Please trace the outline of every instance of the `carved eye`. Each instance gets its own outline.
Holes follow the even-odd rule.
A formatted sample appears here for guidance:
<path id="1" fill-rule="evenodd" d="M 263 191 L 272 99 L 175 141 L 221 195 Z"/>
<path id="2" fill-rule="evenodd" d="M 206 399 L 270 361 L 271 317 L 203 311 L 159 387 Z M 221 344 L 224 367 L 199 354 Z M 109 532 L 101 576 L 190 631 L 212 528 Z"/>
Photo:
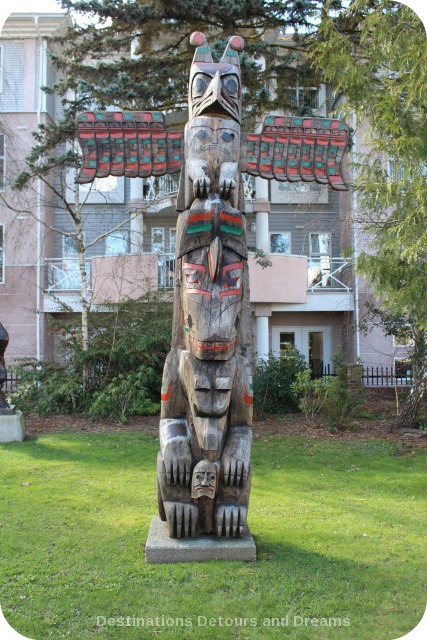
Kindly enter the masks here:
<path id="1" fill-rule="evenodd" d="M 203 479 L 203 476 L 200 474 L 196 474 L 196 478 L 199 482 L 200 481 Z"/>
<path id="2" fill-rule="evenodd" d="M 212 474 L 210 477 L 210 480 L 213 481 L 215 480 L 215 475 Z"/>
<path id="3" fill-rule="evenodd" d="M 235 136 L 233 133 L 224 132 L 221 136 L 222 140 L 227 143 L 234 140 Z"/>
<path id="4" fill-rule="evenodd" d="M 207 134 L 205 130 L 199 130 L 195 137 L 199 140 L 202 140 L 206 138 L 207 136 Z"/>
<path id="5" fill-rule="evenodd" d="M 195 79 L 193 85 L 193 92 L 199 96 L 203 95 L 208 85 L 208 80 L 203 77 L 204 76 L 198 75 Z"/>
<path id="6" fill-rule="evenodd" d="M 230 287 L 236 288 L 236 287 L 240 285 L 240 277 L 232 277 L 229 272 L 228 272 L 225 277 L 225 286 L 229 288 Z"/>
<path id="7" fill-rule="evenodd" d="M 198 273 L 186 273 L 185 275 L 187 284 L 195 285 L 199 285 L 201 284 L 200 280 L 199 275 Z"/>
<path id="8" fill-rule="evenodd" d="M 224 82 L 223 87 L 225 91 L 228 95 L 232 95 L 237 93 L 238 86 L 237 81 L 233 78 L 229 78 Z"/>

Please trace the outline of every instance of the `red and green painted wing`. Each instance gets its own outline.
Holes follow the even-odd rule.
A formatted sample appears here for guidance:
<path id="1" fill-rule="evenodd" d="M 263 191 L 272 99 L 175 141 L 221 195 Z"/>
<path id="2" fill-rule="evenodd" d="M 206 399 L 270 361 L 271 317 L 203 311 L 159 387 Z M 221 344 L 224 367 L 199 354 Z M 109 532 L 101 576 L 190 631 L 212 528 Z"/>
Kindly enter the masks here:
<path id="1" fill-rule="evenodd" d="M 258 134 L 246 134 L 246 156 L 243 160 L 242 170 L 252 175 L 284 182 L 313 181 L 323 184 L 328 184 L 335 190 L 347 190 L 342 173 L 342 159 L 348 143 L 349 131 L 347 125 L 340 120 L 335 119 L 308 117 L 280 116 L 269 115 L 265 118 L 262 132 Z"/>
<path id="2" fill-rule="evenodd" d="M 77 119 L 77 137 L 82 150 L 83 158 L 81 171 L 76 181 L 81 184 L 91 182 L 96 178 L 103 178 L 111 175 L 115 176 L 138 177 L 160 176 L 180 171 L 183 160 L 183 133 L 178 131 L 167 131 L 163 113 L 146 111 L 124 112 L 88 111 L 79 115 Z"/>

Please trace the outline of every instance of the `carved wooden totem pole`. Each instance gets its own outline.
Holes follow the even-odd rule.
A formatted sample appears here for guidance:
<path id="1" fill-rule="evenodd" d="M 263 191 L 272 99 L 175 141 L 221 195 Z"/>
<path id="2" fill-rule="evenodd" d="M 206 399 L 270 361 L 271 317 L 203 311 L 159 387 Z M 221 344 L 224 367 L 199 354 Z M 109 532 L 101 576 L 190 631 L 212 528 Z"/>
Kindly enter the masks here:
<path id="1" fill-rule="evenodd" d="M 10 406 L 2 389 L 3 385 L 7 379 L 7 374 L 5 360 L 5 351 L 9 342 L 9 337 L 7 332 L 3 325 L 0 322 L 0 415 L 12 413 L 14 412 L 14 409 Z"/>
<path id="2" fill-rule="evenodd" d="M 165 364 L 161 394 L 160 445 L 157 467 L 160 518 L 168 522 L 170 537 L 190 537 L 212 532 L 218 536 L 239 537 L 245 534 L 251 475 L 252 371 L 253 342 L 251 324 L 244 201 L 240 171 L 265 178 L 283 181 L 316 181 L 338 190 L 346 189 L 342 178 L 341 161 L 347 143 L 348 131 L 345 123 L 333 119 L 266 116 L 261 134 L 241 134 L 242 92 L 238 51 L 243 50 L 244 40 L 238 36 L 231 37 L 220 62 L 214 63 L 205 35 L 196 31 L 190 38 L 196 49 L 189 80 L 189 120 L 183 133 L 167 130 L 162 112 L 87 112 L 78 116 L 77 131 L 83 154 L 83 166 L 77 182 L 86 183 L 110 175 L 133 177 L 158 176 L 181 171 L 178 201 L 177 243 L 172 347 Z"/>

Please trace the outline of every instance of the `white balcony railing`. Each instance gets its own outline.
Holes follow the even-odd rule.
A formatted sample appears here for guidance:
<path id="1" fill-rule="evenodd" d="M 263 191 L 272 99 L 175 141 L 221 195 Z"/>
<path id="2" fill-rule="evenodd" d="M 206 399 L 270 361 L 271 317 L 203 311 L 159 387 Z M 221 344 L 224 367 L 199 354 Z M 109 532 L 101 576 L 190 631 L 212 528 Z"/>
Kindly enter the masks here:
<path id="1" fill-rule="evenodd" d="M 325 291 L 343 291 L 350 292 L 352 288 L 352 262 L 343 258 L 330 258 L 326 255 L 319 258 L 308 258 L 308 292 Z M 81 291 L 81 285 L 78 258 L 74 257 L 65 257 L 57 259 L 46 259 L 45 264 L 45 290 L 49 292 L 68 291 Z M 160 289 L 174 288 L 175 255 L 170 253 L 168 254 L 154 254 L 158 256 L 157 284 Z M 92 289 L 92 268 L 91 259 L 86 259 L 86 267 L 89 289 Z M 122 259 L 127 256 L 119 255 Z"/>
<path id="2" fill-rule="evenodd" d="M 179 174 L 172 174 L 159 177 L 154 177 L 144 178 L 143 185 L 143 198 L 145 202 L 150 202 L 175 195 L 178 191 L 179 179 Z M 253 201 L 255 197 L 255 178 L 243 172 L 241 175 L 243 184 L 245 199 L 247 201 Z"/>
<path id="3" fill-rule="evenodd" d="M 148 178 L 143 178 L 143 197 L 144 201 L 149 202 L 177 194 L 179 182 L 179 174 L 172 174 L 159 177 L 152 176 Z"/>
<path id="4" fill-rule="evenodd" d="M 57 259 L 46 259 L 45 264 L 45 290 L 50 292 L 61 291 L 81 291 L 81 282 L 78 257 L 65 257 Z M 89 288 L 91 288 L 91 259 L 86 259 L 86 270 Z"/>
<path id="5" fill-rule="evenodd" d="M 158 259 L 158 285 L 159 289 L 166 289 L 173 288 L 174 284 L 175 256 L 174 254 L 159 254 Z"/>
<path id="6" fill-rule="evenodd" d="M 70 257 L 56 259 L 46 259 L 45 263 L 46 267 L 45 272 L 45 290 L 49 292 L 70 291 L 81 291 L 81 283 L 78 258 Z M 175 258 L 174 254 L 156 254 L 158 257 L 158 287 L 162 289 L 174 288 L 174 280 Z M 91 259 L 86 259 L 86 269 L 89 289 L 92 289 L 92 268 Z M 116 257 L 122 258 L 127 256 L 120 255 Z"/>
<path id="7" fill-rule="evenodd" d="M 342 290 L 350 292 L 352 288 L 352 262 L 343 258 L 332 258 L 329 256 L 325 255 L 320 257 L 308 257 L 308 292 L 327 290 Z"/>

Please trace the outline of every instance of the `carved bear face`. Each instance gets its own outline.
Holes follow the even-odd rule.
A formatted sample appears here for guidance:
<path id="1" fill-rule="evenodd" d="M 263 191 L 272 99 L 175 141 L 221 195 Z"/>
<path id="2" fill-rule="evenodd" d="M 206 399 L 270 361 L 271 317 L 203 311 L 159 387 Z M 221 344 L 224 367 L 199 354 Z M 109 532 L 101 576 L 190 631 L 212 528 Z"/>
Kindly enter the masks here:
<path id="1" fill-rule="evenodd" d="M 242 283 L 243 269 L 243 258 L 227 247 L 223 248 L 218 238 L 209 245 L 189 252 L 182 258 L 182 301 L 186 347 L 193 355 L 202 360 L 228 360 L 235 351 L 242 307 L 243 287 Z"/>

